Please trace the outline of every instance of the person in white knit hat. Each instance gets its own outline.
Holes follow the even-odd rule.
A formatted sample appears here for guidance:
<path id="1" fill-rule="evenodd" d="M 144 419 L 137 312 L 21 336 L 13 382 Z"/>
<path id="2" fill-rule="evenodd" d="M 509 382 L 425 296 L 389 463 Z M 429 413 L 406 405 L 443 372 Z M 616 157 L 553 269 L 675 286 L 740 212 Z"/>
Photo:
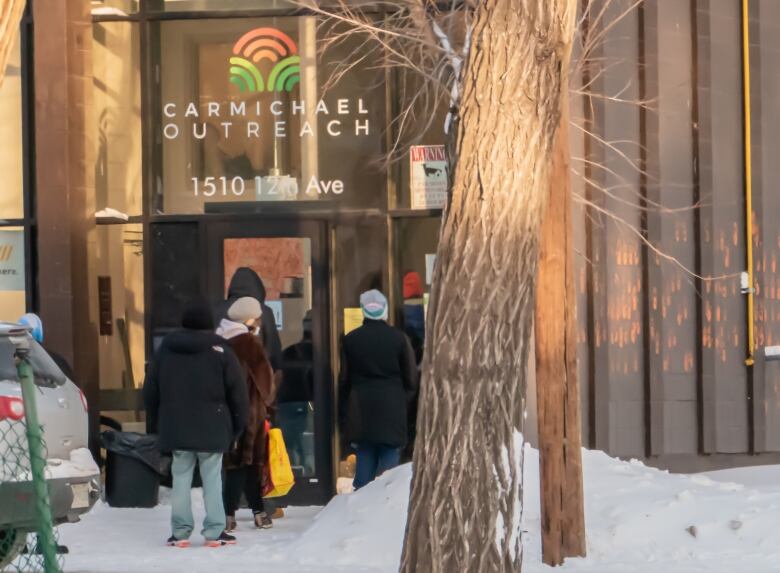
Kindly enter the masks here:
<path id="1" fill-rule="evenodd" d="M 341 427 L 357 455 L 357 462 L 354 488 L 360 489 L 384 471 L 399 464 L 400 450 L 407 442 L 407 408 L 416 393 L 416 362 L 410 342 L 404 332 L 387 324 L 388 306 L 386 297 L 377 290 L 370 290 L 359 296 L 365 324 L 344 337 L 339 392 L 339 418 Z"/>
<path id="2" fill-rule="evenodd" d="M 274 376 L 267 354 L 257 334 L 262 315 L 261 303 L 254 297 L 240 297 L 228 307 L 228 318 L 221 320 L 217 333 L 228 341 L 244 370 L 248 392 L 249 419 L 246 430 L 234 447 L 225 457 L 224 464 L 226 471 L 224 493 L 224 500 L 226 516 L 226 528 L 228 532 L 235 530 L 237 524 L 236 515 L 243 492 L 253 513 L 256 527 L 266 529 L 273 526 L 271 518 L 265 510 L 262 494 L 263 467 L 266 462 L 266 442 L 265 423 L 275 398 Z"/>

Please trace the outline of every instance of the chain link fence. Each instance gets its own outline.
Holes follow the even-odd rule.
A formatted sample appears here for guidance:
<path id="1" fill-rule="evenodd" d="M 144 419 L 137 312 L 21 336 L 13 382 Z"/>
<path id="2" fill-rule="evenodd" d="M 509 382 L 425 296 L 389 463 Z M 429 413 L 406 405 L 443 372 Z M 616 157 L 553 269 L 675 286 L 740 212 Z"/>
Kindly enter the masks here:
<path id="1" fill-rule="evenodd" d="M 46 449 L 38 419 L 35 400 L 36 394 L 30 366 L 23 349 L 17 351 L 17 366 L 23 399 L 11 397 L 3 401 L 3 410 L 0 414 L 0 498 L 3 502 L 0 508 L 0 573 L 61 573 L 63 564 L 52 522 L 48 487 L 45 479 Z"/>

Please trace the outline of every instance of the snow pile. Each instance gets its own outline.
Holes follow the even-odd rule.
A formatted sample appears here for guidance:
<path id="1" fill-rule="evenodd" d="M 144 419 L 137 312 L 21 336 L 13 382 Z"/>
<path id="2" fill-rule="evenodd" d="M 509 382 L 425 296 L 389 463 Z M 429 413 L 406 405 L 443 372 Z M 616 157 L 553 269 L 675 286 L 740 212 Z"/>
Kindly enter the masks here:
<path id="1" fill-rule="evenodd" d="M 47 460 L 46 475 L 47 479 L 72 478 L 81 478 L 94 477 L 99 475 L 100 471 L 90 451 L 85 448 L 78 448 L 70 452 L 69 460 L 64 460 L 56 458 L 51 458 Z"/>
<path id="2" fill-rule="evenodd" d="M 677 475 L 647 467 L 639 461 L 625 462 L 611 458 L 602 452 L 582 450 L 586 485 L 586 516 L 588 532 L 588 559 L 570 559 L 560 571 L 668 573 L 675 572 L 729 572 L 742 570 L 760 573 L 780 570 L 780 484 L 754 489 L 735 483 L 716 481 L 705 475 Z M 324 571 L 341 571 L 352 565 L 359 564 L 388 572 L 397 571 L 401 551 L 411 470 L 409 465 L 387 474 L 358 493 L 335 498 L 293 545 L 285 561 L 303 565 L 320 564 Z M 541 563 L 538 451 L 526 447 L 523 534 L 526 572 L 554 571 Z"/>
<path id="3" fill-rule="evenodd" d="M 574 571 L 592 573 L 732 573 L 736 571 L 767 573 L 780 570 L 780 467 L 755 469 L 762 478 L 751 482 L 754 470 L 719 472 L 709 475 L 672 475 L 635 462 L 623 462 L 596 451 L 583 451 L 589 555 L 586 559 L 572 559 L 556 571 L 541 564 L 538 468 L 538 452 L 525 448 L 524 573 L 548 573 Z M 186 551 L 166 549 L 160 545 L 168 534 L 169 507 L 161 506 L 152 510 L 119 510 L 100 505 L 79 524 L 59 528 L 63 540 L 71 547 L 66 570 L 94 573 L 177 572 L 210 572 L 219 567 L 238 572 L 269 569 L 291 573 L 389 573 L 397 571 L 402 546 L 411 471 L 408 465 L 393 470 L 357 493 L 338 496 L 325 508 L 289 508 L 285 518 L 277 521 L 273 530 L 255 531 L 247 514 L 239 514 L 239 546 L 214 552 L 196 547 Z M 196 498 L 196 520 L 202 519 L 202 502 L 198 491 Z M 732 483 L 732 476 L 757 485 Z"/>
<path id="4" fill-rule="evenodd" d="M 311 525 L 287 551 L 276 560 L 306 566 L 315 565 L 328 565 L 322 571 L 342 571 L 351 566 L 359 565 L 383 571 L 397 570 L 400 557 L 406 520 L 411 472 L 411 465 L 407 464 L 388 472 L 356 493 L 337 496 L 324 508 Z"/>
<path id="5" fill-rule="evenodd" d="M 78 448 L 71 451 L 68 460 L 57 458 L 48 458 L 45 470 L 45 479 L 91 478 L 99 476 L 100 471 L 89 450 L 85 448 Z M 29 455 L 26 442 L 20 438 L 12 447 L 3 451 L 3 462 L 0 466 L 0 482 L 26 482 L 32 480 Z M 0 426 L 0 437 L 4 429 Z"/>

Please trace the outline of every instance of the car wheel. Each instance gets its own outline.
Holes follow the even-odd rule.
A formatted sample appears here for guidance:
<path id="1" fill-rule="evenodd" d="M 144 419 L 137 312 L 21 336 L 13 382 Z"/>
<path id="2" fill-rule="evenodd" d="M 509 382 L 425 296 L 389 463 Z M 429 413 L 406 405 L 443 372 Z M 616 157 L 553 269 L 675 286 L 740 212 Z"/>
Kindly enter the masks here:
<path id="1" fill-rule="evenodd" d="M 24 548 L 26 543 L 26 533 L 17 529 L 0 529 L 0 570 L 10 564 L 21 552 Z"/>

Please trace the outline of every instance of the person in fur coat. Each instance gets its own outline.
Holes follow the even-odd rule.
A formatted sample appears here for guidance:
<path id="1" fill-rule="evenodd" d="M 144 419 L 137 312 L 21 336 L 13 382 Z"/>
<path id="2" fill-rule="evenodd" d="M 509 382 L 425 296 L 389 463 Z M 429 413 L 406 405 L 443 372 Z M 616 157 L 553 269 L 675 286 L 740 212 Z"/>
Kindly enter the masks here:
<path id="1" fill-rule="evenodd" d="M 217 334 L 226 339 L 244 369 L 248 391 L 249 419 L 245 431 L 226 455 L 224 461 L 225 471 L 224 498 L 227 532 L 235 530 L 237 524 L 235 516 L 243 493 L 253 514 L 255 527 L 266 529 L 273 526 L 271 517 L 265 509 L 262 496 L 263 466 L 267 463 L 265 422 L 268 418 L 270 409 L 274 403 L 276 391 L 273 372 L 269 359 L 257 333 L 261 323 L 262 309 L 258 300 L 252 297 L 243 297 L 234 301 L 228 309 L 228 316 L 220 322 Z"/>

